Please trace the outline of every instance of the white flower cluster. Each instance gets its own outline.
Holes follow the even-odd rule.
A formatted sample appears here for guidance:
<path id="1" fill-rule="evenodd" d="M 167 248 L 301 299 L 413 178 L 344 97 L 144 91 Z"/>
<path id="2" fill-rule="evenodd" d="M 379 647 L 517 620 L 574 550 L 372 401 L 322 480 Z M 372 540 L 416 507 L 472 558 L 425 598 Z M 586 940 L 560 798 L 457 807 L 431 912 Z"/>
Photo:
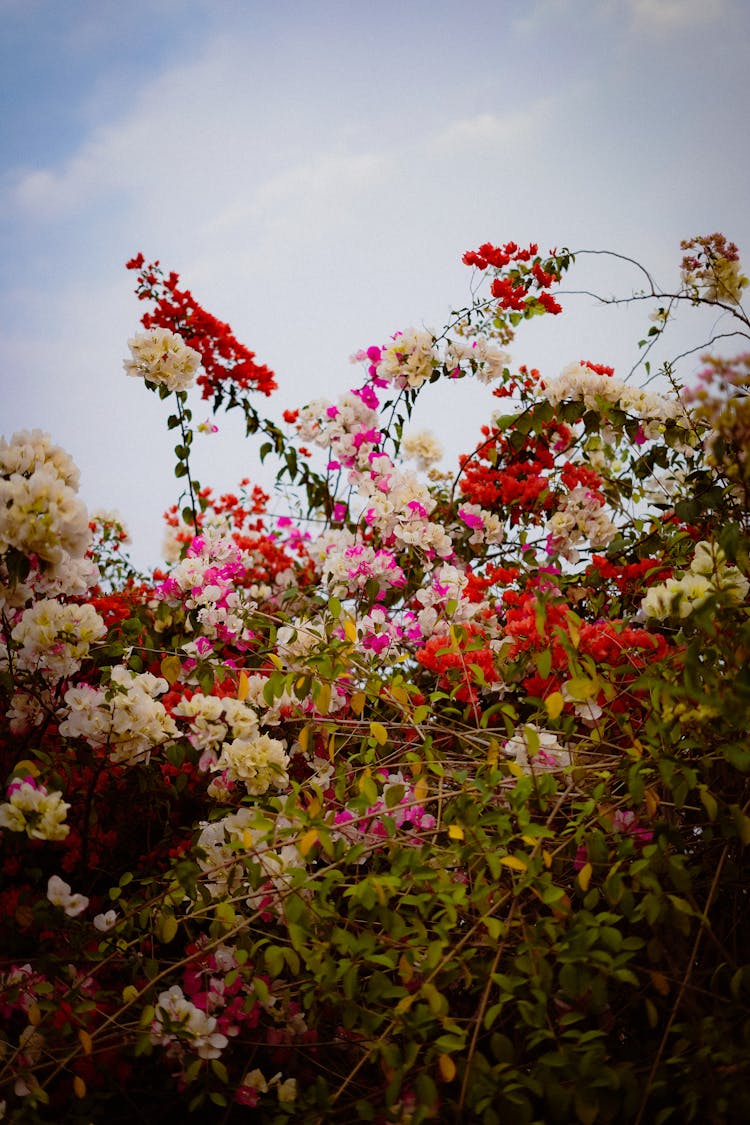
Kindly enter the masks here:
<path id="1" fill-rule="evenodd" d="M 21 646 L 14 656 L 16 666 L 21 669 L 44 672 L 52 683 L 76 673 L 89 653 L 91 645 L 106 635 L 106 627 L 103 619 L 90 604 L 65 604 L 53 599 L 42 599 L 26 609 L 12 631 L 12 639 Z"/>
<path id="2" fill-rule="evenodd" d="M 616 407 L 641 421 L 644 438 L 656 441 L 661 435 L 663 426 L 669 421 L 674 421 L 687 431 L 691 426 L 689 415 L 679 400 L 667 398 L 625 383 L 621 380 L 595 372 L 585 364 L 573 363 L 564 369 L 558 377 L 544 384 L 544 389 L 539 389 L 539 395 L 555 406 L 565 401 L 580 401 L 587 409 L 597 412 L 601 411 L 603 404 Z"/>
<path id="3" fill-rule="evenodd" d="M 497 514 L 472 503 L 465 503 L 458 506 L 458 516 L 462 524 L 467 526 L 473 531 L 467 542 L 475 545 L 488 544 L 498 544 L 504 541 L 504 529 L 503 522 Z"/>
<path id="4" fill-rule="evenodd" d="M 112 668 L 110 683 L 106 688 L 96 688 L 86 685 L 70 688 L 64 696 L 69 712 L 68 716 L 59 726 L 60 733 L 67 738 L 84 738 L 93 748 L 108 747 L 110 760 L 116 763 L 134 764 L 138 761 L 148 762 L 152 750 L 177 735 L 177 727 L 156 697 L 168 690 L 167 681 L 148 673 L 137 674 L 122 666 Z"/>
<path id="5" fill-rule="evenodd" d="M 250 795 L 257 796 L 266 793 L 272 786 L 280 791 L 290 784 L 287 769 L 289 761 L 285 742 L 262 735 L 252 739 L 237 738 L 233 742 L 224 745 L 222 752 L 214 768 L 218 771 L 225 771 L 228 780 L 242 783 Z"/>
<path id="6" fill-rule="evenodd" d="M 665 583 L 652 586 L 640 606 L 646 617 L 662 620 L 672 615 L 684 619 L 714 595 L 720 595 L 724 603 L 739 604 L 744 601 L 750 589 L 750 583 L 736 567 L 727 563 L 725 553 L 715 544 L 703 541 L 697 544 L 694 556 L 689 568 L 680 579 L 670 578 Z"/>
<path id="7" fill-rule="evenodd" d="M 328 635 L 325 620 L 319 617 L 316 621 L 308 619 L 293 619 L 290 624 L 279 627 L 276 638 L 276 653 L 284 662 L 288 669 L 306 669 L 306 657 L 315 652 L 324 652 L 328 643 Z"/>
<path id="8" fill-rule="evenodd" d="M 377 549 L 367 543 L 355 543 L 350 533 L 348 538 L 330 542 L 326 552 L 321 561 L 321 582 L 339 596 L 362 592 L 374 579 L 380 592 L 405 585 L 405 576 L 402 569 L 396 562 L 392 552 L 384 549 Z"/>
<path id="9" fill-rule="evenodd" d="M 69 917 L 74 917 L 86 910 L 89 904 L 89 898 L 79 893 L 72 893 L 71 887 L 57 875 L 52 875 L 48 881 L 47 898 L 54 905 L 60 906 Z"/>
<path id="10" fill-rule="evenodd" d="M 166 1047 L 171 1055 L 180 1057 L 184 1046 L 203 1059 L 218 1059 L 228 1043 L 227 1037 L 216 1031 L 217 1019 L 207 1014 L 186 998 L 181 988 L 177 984 L 160 993 L 157 1001 L 156 1014 L 150 1028 L 151 1043 Z"/>
<path id="11" fill-rule="evenodd" d="M 185 343 L 181 336 L 167 329 L 155 327 L 132 337 L 128 342 L 132 359 L 123 361 L 126 375 L 143 378 L 151 383 L 165 387 L 170 391 L 188 390 L 193 384 L 195 373 L 201 362 L 200 354 Z"/>
<path id="12" fill-rule="evenodd" d="M 385 541 L 393 537 L 402 544 L 419 548 L 424 554 L 433 552 L 441 558 L 449 558 L 453 553 L 452 540 L 441 524 L 429 520 L 429 515 L 436 506 L 436 501 L 414 473 L 394 469 L 387 474 L 387 480 L 374 475 L 371 479 L 363 478 L 359 483 L 359 490 L 367 506 L 366 521 L 376 526 Z"/>
<path id="13" fill-rule="evenodd" d="M 265 832 L 253 827 L 257 817 L 256 811 L 248 807 L 242 807 L 219 820 L 202 823 L 202 830 L 197 842 L 197 860 L 207 880 L 204 885 L 211 896 L 218 899 L 236 893 L 241 887 L 246 893 L 246 901 L 252 908 L 269 905 L 289 887 L 290 871 L 306 867 L 297 847 L 291 843 L 283 843 L 273 846 L 267 841 Z M 254 890 L 247 877 L 246 862 L 251 857 L 259 866 L 264 882 Z M 276 828 L 282 830 L 290 824 L 280 815 L 276 820 Z"/>
<path id="14" fill-rule="evenodd" d="M 172 716 L 188 720 L 190 727 L 188 735 L 191 744 L 208 756 L 208 763 L 213 764 L 216 759 L 216 752 L 227 739 L 250 739 L 258 733 L 258 718 L 256 713 L 246 702 L 230 697 L 207 696 L 200 692 L 195 692 L 190 699 L 184 698 L 172 709 Z"/>
<path id="15" fill-rule="evenodd" d="M 574 549 L 575 544 L 586 541 L 596 550 L 606 548 L 617 533 L 617 528 L 609 517 L 600 498 L 583 486 L 577 486 L 566 494 L 560 508 L 547 520 L 546 529 L 550 538 L 549 545 L 550 552 L 560 555 L 572 562 L 577 561 L 577 553 Z"/>
<path id="16" fill-rule="evenodd" d="M 0 827 L 17 832 L 25 832 L 31 839 L 64 840 L 70 832 L 69 826 L 65 824 L 66 814 L 70 805 L 62 800 L 62 794 L 56 791 L 50 792 L 42 785 L 37 785 L 32 777 L 12 781 L 8 788 L 8 802 L 0 806 Z"/>
<path id="17" fill-rule="evenodd" d="M 416 600 L 422 607 L 417 613 L 417 620 L 423 636 L 427 638 L 437 633 L 447 632 L 450 623 L 465 623 L 473 617 L 478 607 L 463 598 L 463 592 L 468 582 L 468 578 L 464 572 L 449 564 L 443 564 L 433 572 L 431 586 L 425 585 L 416 592 Z M 447 602 L 455 602 L 455 609 L 449 619 L 447 616 Z"/>
<path id="18" fill-rule="evenodd" d="M 435 341 L 433 335 L 427 331 L 410 328 L 396 334 L 391 343 L 382 349 L 377 368 L 378 377 L 392 383 L 399 389 L 407 388 L 416 389 L 426 382 L 441 363 L 440 358 L 434 347 Z"/>
<path id="19" fill-rule="evenodd" d="M 42 561 L 43 568 L 57 574 L 69 568 L 71 562 L 84 556 L 90 540 L 87 511 L 77 496 L 78 470 L 66 452 L 52 444 L 50 436 L 38 430 L 16 432 L 8 442 L 0 437 L 0 556 L 12 548 Z"/>
<path id="20" fill-rule="evenodd" d="M 445 350 L 445 362 L 448 367 L 469 366 L 481 384 L 488 384 L 502 377 L 511 360 L 509 353 L 496 347 L 484 338 L 479 337 L 470 341 L 463 339 L 449 340 Z"/>
<path id="21" fill-rule="evenodd" d="M 327 399 L 316 399 L 300 410 L 296 428 L 302 440 L 314 443 L 321 448 L 329 450 L 332 457 L 346 467 L 366 471 L 370 464 L 370 455 L 374 453 L 380 437 L 378 412 L 351 391 L 339 396 L 335 406 Z"/>
<path id="22" fill-rule="evenodd" d="M 282 1080 L 281 1071 L 267 1080 L 261 1071 L 256 1068 L 245 1075 L 239 1089 L 248 1089 L 262 1093 L 268 1093 L 275 1087 L 279 1104 L 292 1104 L 296 1100 L 297 1092 L 297 1081 L 293 1078 Z"/>
<path id="23" fill-rule="evenodd" d="M 443 455 L 443 448 L 430 430 L 423 430 L 406 436 L 402 444 L 402 452 L 407 459 L 413 459 L 417 462 L 417 466 L 420 470 L 424 471 L 441 459 Z"/>
<path id="24" fill-rule="evenodd" d="M 505 744 L 504 750 L 526 773 L 532 770 L 541 770 L 547 772 L 563 770 L 572 766 L 571 754 L 568 748 L 560 743 L 556 734 L 540 728 L 534 724 L 526 724 L 518 727 L 512 736 Z"/>

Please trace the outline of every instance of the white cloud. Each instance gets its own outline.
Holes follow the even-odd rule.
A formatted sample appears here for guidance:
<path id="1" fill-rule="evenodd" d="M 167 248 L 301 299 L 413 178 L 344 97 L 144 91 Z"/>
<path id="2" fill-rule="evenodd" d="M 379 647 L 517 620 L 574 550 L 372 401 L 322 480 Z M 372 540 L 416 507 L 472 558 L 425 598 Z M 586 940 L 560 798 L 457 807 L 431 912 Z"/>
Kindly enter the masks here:
<path id="1" fill-rule="evenodd" d="M 501 114 L 483 113 L 451 122 L 427 141 L 425 147 L 430 153 L 440 157 L 465 156 L 468 149 L 473 155 L 479 155 L 483 150 L 494 151 L 501 147 L 510 148 L 538 141 L 539 134 L 551 118 L 553 110 L 552 102 L 547 99 L 540 99 L 520 109 Z"/>
<path id="2" fill-rule="evenodd" d="M 659 32 L 686 29 L 714 22 L 722 18 L 728 9 L 724 0 L 628 0 L 635 26 L 638 30 Z"/>

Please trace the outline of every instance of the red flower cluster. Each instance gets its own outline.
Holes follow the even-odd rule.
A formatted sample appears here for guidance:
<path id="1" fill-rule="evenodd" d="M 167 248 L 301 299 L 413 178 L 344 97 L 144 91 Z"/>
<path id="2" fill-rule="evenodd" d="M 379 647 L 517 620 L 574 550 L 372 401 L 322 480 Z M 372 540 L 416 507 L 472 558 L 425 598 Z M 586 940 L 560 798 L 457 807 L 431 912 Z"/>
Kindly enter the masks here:
<path id="1" fill-rule="evenodd" d="M 560 278 L 559 272 L 555 267 L 555 259 L 551 258 L 542 264 L 542 260 L 538 255 L 538 244 L 531 244 L 524 250 L 512 241 L 500 248 L 488 242 L 482 244 L 477 251 L 466 251 L 462 258 L 464 264 L 475 267 L 483 271 L 490 267 L 499 271 L 511 266 L 507 276 L 495 276 L 491 285 L 491 294 L 500 301 L 500 308 L 518 312 L 532 311 L 540 305 L 545 311 L 555 314 L 562 311 L 561 306 L 545 288 Z M 535 296 L 531 296 L 530 291 L 535 286 L 541 291 Z"/>
<path id="2" fill-rule="evenodd" d="M 538 254 L 538 244 L 531 243 L 527 249 L 521 249 L 516 243 L 511 241 L 505 244 L 502 248 L 496 247 L 490 242 L 483 243 L 477 251 L 466 251 L 461 259 L 466 265 L 475 267 L 481 270 L 485 270 L 490 266 L 500 270 L 513 260 L 526 262 Z"/>
<path id="3" fill-rule="evenodd" d="M 229 326 L 204 310 L 189 291 L 178 289 L 179 275 L 173 271 L 165 278 L 158 261 L 145 266 L 144 254 L 140 253 L 126 263 L 127 268 L 138 271 L 137 296 L 142 300 L 155 301 L 153 312 L 143 314 L 141 321 L 145 328 L 159 327 L 168 329 L 182 336 L 185 341 L 201 355 L 203 371 L 196 381 L 202 390 L 202 399 L 210 399 L 220 394 L 225 383 L 230 383 L 244 391 L 254 389 L 268 396 L 277 388 L 274 373 L 266 366 L 255 363 L 255 354 L 237 340 Z"/>
<path id="4" fill-rule="evenodd" d="M 481 431 L 488 439 L 478 445 L 476 453 L 471 457 L 463 456 L 460 460 L 462 467 L 461 492 L 468 500 L 492 511 L 508 511 L 509 522 L 515 526 L 522 516 L 531 516 L 538 523 L 542 513 L 554 509 L 555 501 L 550 476 L 555 460 L 554 446 L 565 448 L 570 438 L 569 428 L 560 423 L 551 423 L 546 427 L 543 435 L 523 435 L 513 430 L 513 441 L 496 428 L 484 426 Z M 568 468 L 568 477 L 572 482 L 579 472 L 578 466 Z M 580 467 L 580 473 L 585 475 L 588 471 Z M 589 483 L 582 479 L 574 483 Z"/>
<path id="5" fill-rule="evenodd" d="M 478 687 L 483 684 L 491 685 L 501 680 L 495 661 L 495 655 L 489 647 L 484 633 L 476 624 L 470 623 L 461 627 L 455 640 L 444 634 L 432 636 L 423 648 L 417 651 L 416 658 L 421 665 L 437 674 L 439 685 L 461 702 L 476 702 L 479 697 Z"/>

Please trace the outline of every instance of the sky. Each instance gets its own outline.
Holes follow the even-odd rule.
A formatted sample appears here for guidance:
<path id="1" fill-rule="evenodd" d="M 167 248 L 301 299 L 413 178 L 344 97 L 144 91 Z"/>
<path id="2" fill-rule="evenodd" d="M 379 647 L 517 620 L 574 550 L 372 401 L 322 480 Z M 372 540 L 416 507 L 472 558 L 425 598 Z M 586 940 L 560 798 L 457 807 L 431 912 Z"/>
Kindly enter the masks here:
<path id="1" fill-rule="evenodd" d="M 0 0 L 0 435 L 40 427 L 71 454 L 81 470 L 81 494 L 90 509 L 117 510 L 131 531 L 133 559 L 142 567 L 160 562 L 164 509 L 178 498 L 166 405 L 123 372 L 122 362 L 143 310 L 124 262 L 139 251 L 180 274 L 183 285 L 276 372 L 279 389 L 271 400 L 255 399 L 273 415 L 319 396 L 335 397 L 357 381 L 348 356 L 407 327 L 440 328 L 469 297 L 470 274 L 460 256 L 483 241 L 538 242 L 542 248 L 609 249 L 644 262 L 666 288 L 677 284 L 681 238 L 722 230 L 750 260 L 750 156 L 743 140 L 750 89 L 750 7 L 745 0 L 483 0 L 464 6 L 439 0 L 68 0 Z M 604 307 L 591 296 L 563 297 L 564 314 L 523 325 L 510 353 L 552 375 L 580 358 L 614 365 L 627 375 L 648 322 L 643 305 Z M 444 442 L 448 466 L 475 441 L 496 400 L 465 380 L 422 397 L 414 423 L 431 427 Z M 220 416 L 218 435 L 196 436 L 195 469 L 201 483 L 225 492 L 247 475 L 268 487 L 274 478 L 233 416 Z M 641 280 L 624 262 L 583 255 L 563 288 L 626 296 Z M 697 347 L 718 325 L 686 316 L 675 326 L 675 351 Z M 682 362 L 685 380 L 698 365 L 697 353 Z"/>

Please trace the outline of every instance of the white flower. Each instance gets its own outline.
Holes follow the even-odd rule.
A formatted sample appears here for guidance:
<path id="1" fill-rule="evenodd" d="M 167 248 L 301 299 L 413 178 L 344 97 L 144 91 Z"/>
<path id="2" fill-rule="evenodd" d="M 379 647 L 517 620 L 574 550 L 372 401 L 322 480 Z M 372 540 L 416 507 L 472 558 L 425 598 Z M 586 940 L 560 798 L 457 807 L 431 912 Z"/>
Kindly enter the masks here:
<path id="1" fill-rule="evenodd" d="M 425 470 L 440 460 L 443 455 L 443 450 L 440 444 L 430 430 L 423 430 L 416 433 L 411 434 L 404 438 L 402 448 L 405 458 L 416 459 L 419 470 Z"/>
<path id="2" fill-rule="evenodd" d="M 228 1043 L 227 1037 L 215 1031 L 217 1023 L 216 1017 L 210 1017 L 185 997 L 180 987 L 175 985 L 159 994 L 156 1015 L 151 1025 L 150 1036 L 152 1042 L 169 1048 L 183 1042 L 196 1051 L 199 1057 L 205 1059 L 218 1058 Z"/>
<path id="3" fill-rule="evenodd" d="M 115 910 L 111 909 L 106 912 L 98 914 L 93 918 L 93 924 L 96 929 L 101 932 L 106 932 L 115 926 L 117 919 L 117 914 Z"/>
<path id="4" fill-rule="evenodd" d="M 393 381 L 396 387 L 416 389 L 428 380 L 439 364 L 439 359 L 434 349 L 434 337 L 429 331 L 411 329 L 395 334 L 392 342 L 383 349 L 377 367 L 378 377 Z"/>
<path id="5" fill-rule="evenodd" d="M 64 823 L 69 804 L 63 801 L 61 792 L 48 792 L 44 786 L 37 785 L 32 777 L 12 781 L 8 789 L 9 802 L 0 806 L 0 826 L 12 831 L 25 832 L 31 839 L 60 840 L 65 839 L 69 833 L 69 826 Z"/>
<path id="6" fill-rule="evenodd" d="M 62 907 L 68 916 L 74 917 L 83 912 L 89 906 L 89 900 L 85 895 L 71 893 L 71 887 L 58 876 L 54 875 L 48 879 L 47 898 L 54 905 Z"/>
<path id="7" fill-rule="evenodd" d="M 28 556 L 34 554 L 47 563 L 58 565 L 68 556 L 83 557 L 91 539 L 86 508 L 72 489 L 52 466 L 41 461 L 28 476 L 16 472 L 6 477 L 0 474 L 0 555 L 13 546 Z"/>
<path id="8" fill-rule="evenodd" d="M 86 685 L 69 689 L 65 695 L 65 702 L 70 710 L 68 716 L 59 726 L 60 733 L 67 738 L 83 737 L 93 747 L 109 746 L 111 761 L 132 764 L 138 760 L 149 761 L 151 750 L 178 734 L 176 725 L 156 696 L 168 690 L 167 681 L 148 673 L 137 674 L 122 666 L 113 667 L 109 687 L 96 688 Z"/>
<path id="9" fill-rule="evenodd" d="M 195 373 L 201 361 L 200 354 L 187 345 L 180 336 L 164 328 L 152 328 L 144 332 L 139 333 L 128 341 L 132 359 L 123 361 L 126 375 L 145 378 L 148 382 L 167 387 L 171 391 L 186 390 L 193 385 Z"/>
<path id="10" fill-rule="evenodd" d="M 226 771 L 228 778 L 234 781 L 242 781 L 250 795 L 262 795 L 272 786 L 279 790 L 285 788 L 289 782 L 287 771 L 289 759 L 285 751 L 285 743 L 265 735 L 250 740 L 238 738 L 224 747 L 220 757 L 213 768 L 218 771 Z"/>
<path id="11" fill-rule="evenodd" d="M 21 647 L 15 657 L 20 668 L 43 671 L 56 681 L 75 673 L 89 653 L 91 644 L 104 637 L 107 630 L 103 619 L 90 604 L 65 604 L 53 599 L 42 599 L 26 610 L 12 632 L 12 637 Z"/>
<path id="12" fill-rule="evenodd" d="M 505 744 L 505 753 L 514 758 L 524 771 L 536 770 L 551 771 L 564 770 L 572 765 L 570 751 L 560 743 L 555 733 L 541 729 L 534 724 L 526 724 L 518 727 L 511 738 Z"/>

